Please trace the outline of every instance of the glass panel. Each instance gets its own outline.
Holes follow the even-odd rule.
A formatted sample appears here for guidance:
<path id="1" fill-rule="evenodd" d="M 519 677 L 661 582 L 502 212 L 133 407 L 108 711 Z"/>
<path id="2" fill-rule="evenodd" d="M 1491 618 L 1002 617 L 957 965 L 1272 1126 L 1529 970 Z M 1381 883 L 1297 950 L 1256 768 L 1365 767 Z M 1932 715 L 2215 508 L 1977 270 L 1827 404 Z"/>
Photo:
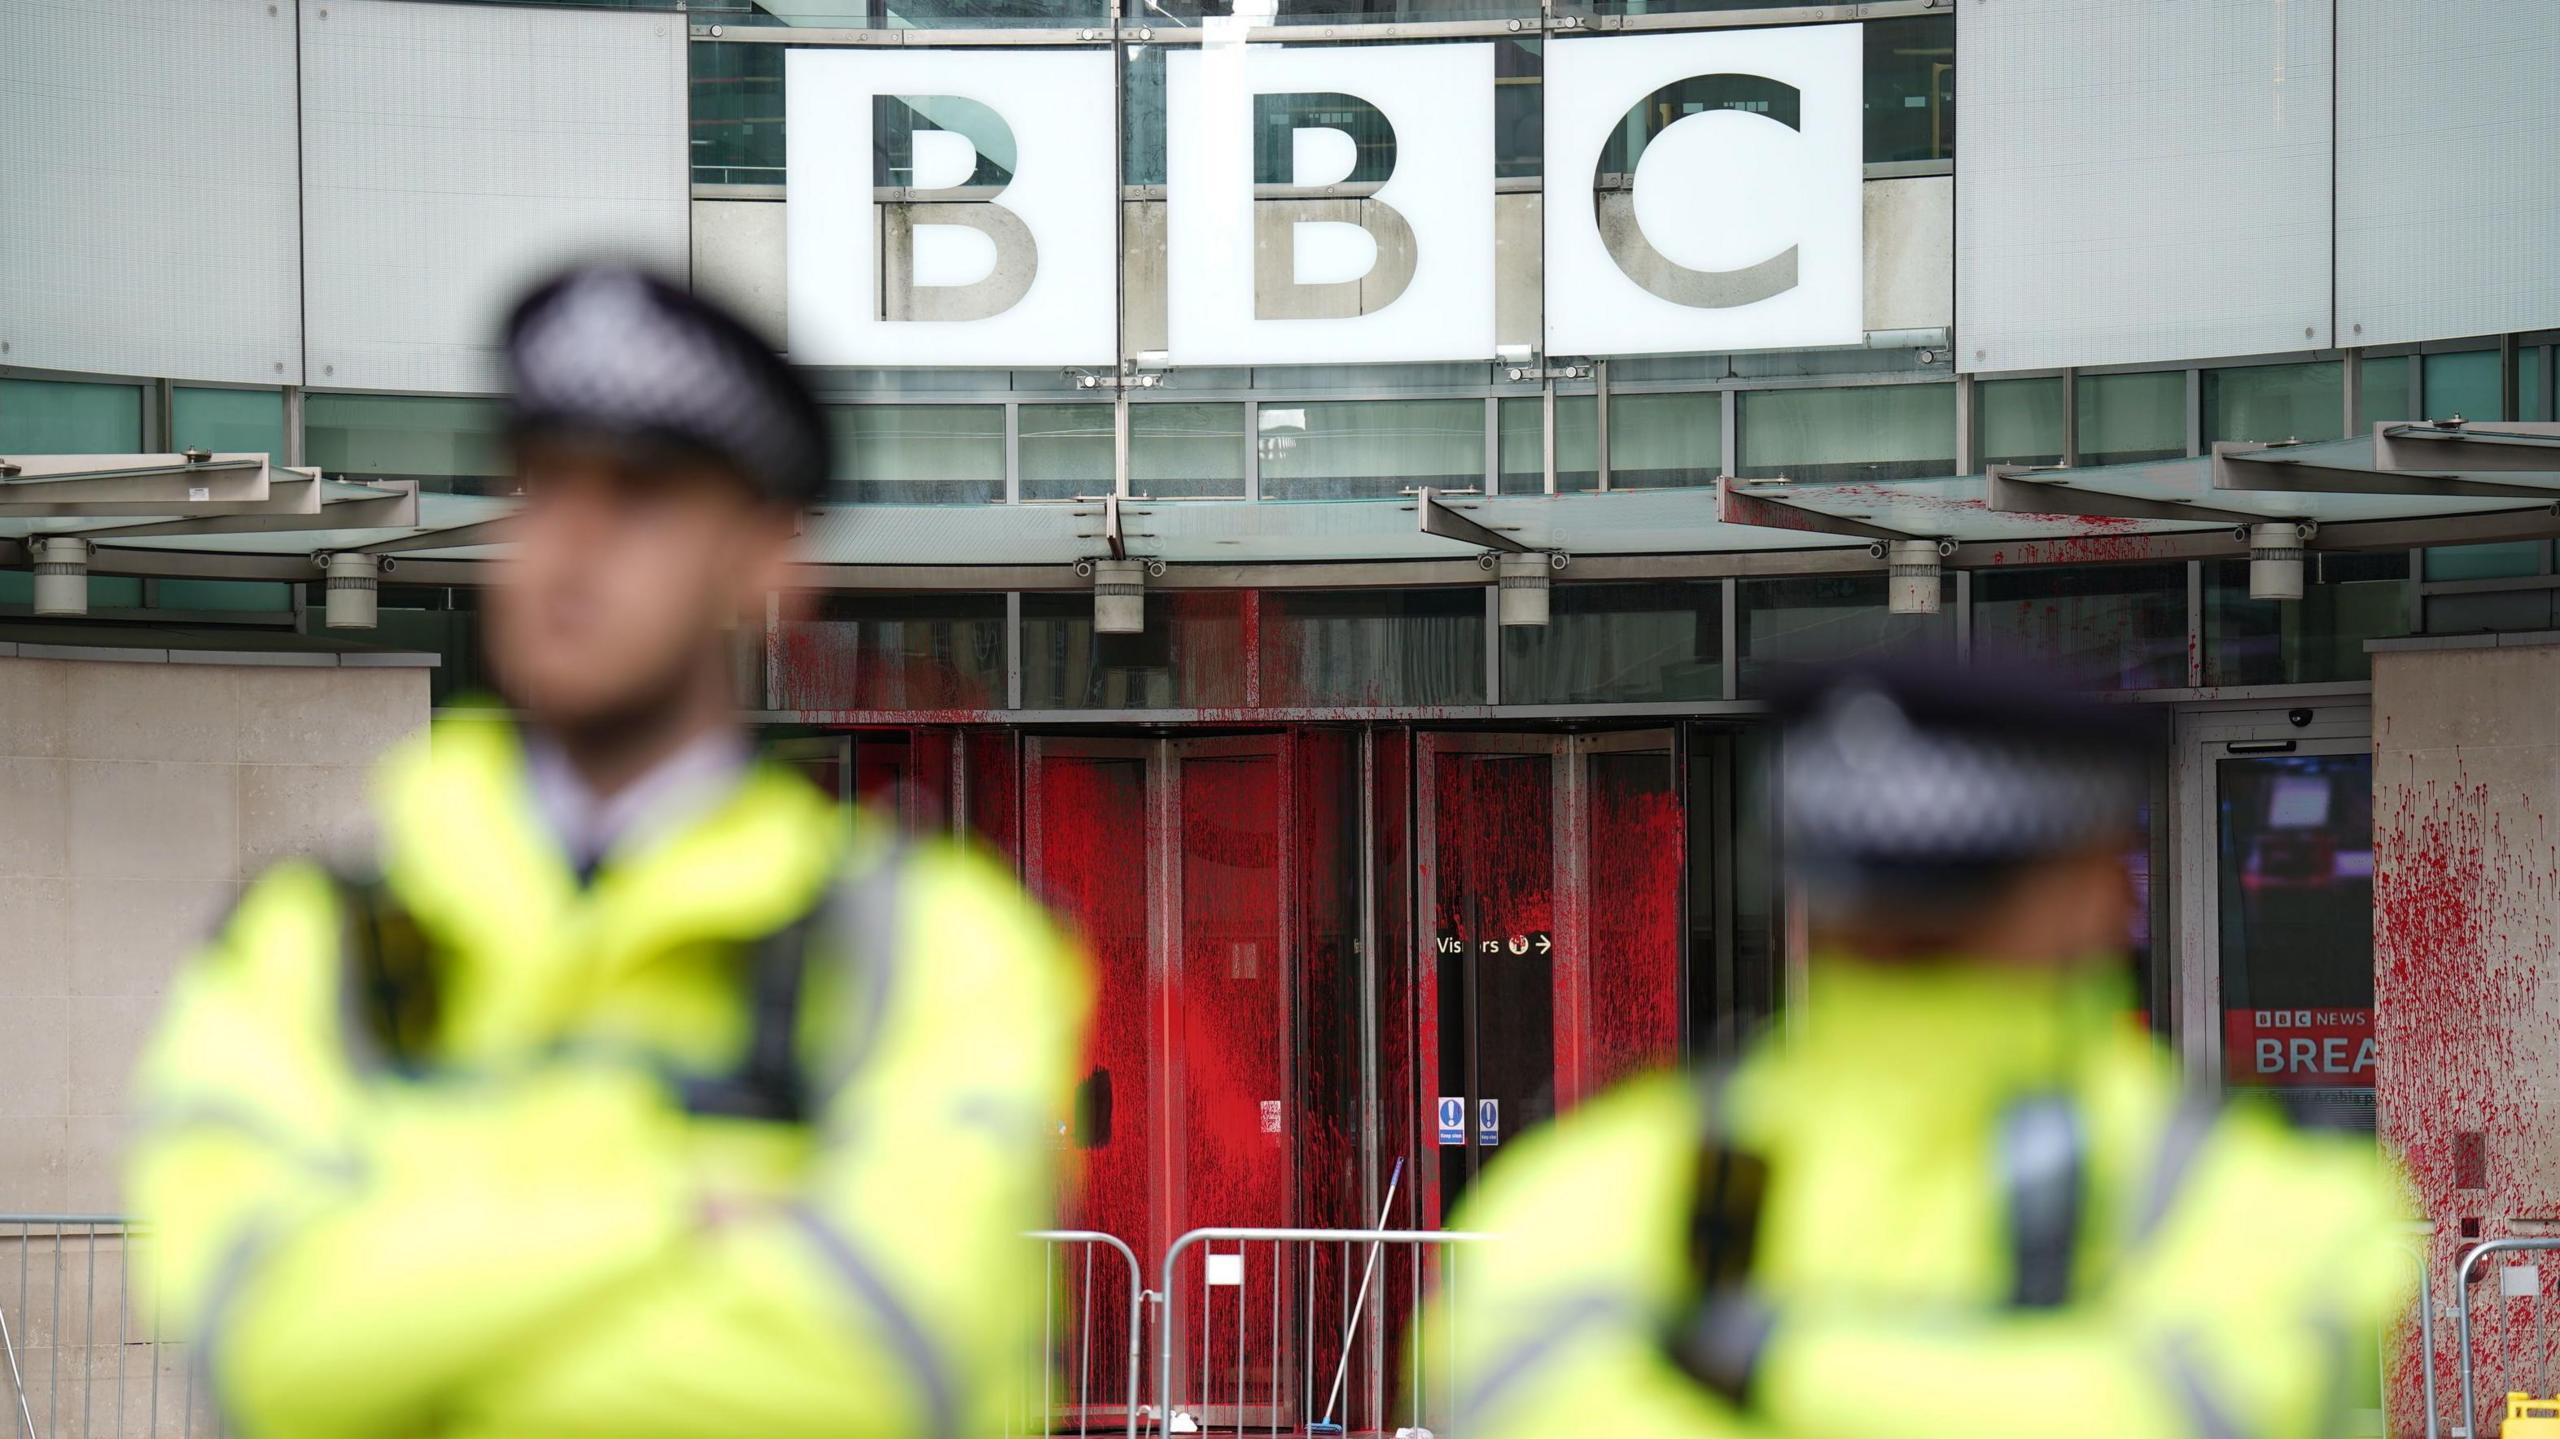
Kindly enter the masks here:
<path id="1" fill-rule="evenodd" d="M 1870 163 L 1953 159 L 1956 132 L 1955 89 L 1956 29 L 1954 16 L 1869 20 L 1864 27 L 1865 59 L 1864 159 Z"/>
<path id="2" fill-rule="evenodd" d="M 2463 634 L 2489 632 L 2540 631 L 2560 627 L 2560 618 L 2556 618 L 2554 602 L 2560 591 L 2537 589 L 2471 594 L 2430 595 L 2425 598 L 2426 633 L 2434 634 Z"/>
<path id="3" fill-rule="evenodd" d="M 415 478 L 428 490 L 503 495 L 516 490 L 506 453 L 502 401 L 468 397 L 337 394 L 309 394 L 305 400 L 305 460 L 334 476 L 370 478 Z"/>
<path id="4" fill-rule="evenodd" d="M 696 184 L 783 184 L 785 177 L 783 66 L 787 47 L 764 44 L 697 42 L 690 44 L 689 126 L 691 177 Z"/>
<path id="5" fill-rule="evenodd" d="M 2081 376 L 2077 378 L 2077 464 L 2095 466 L 2180 457 L 2186 453 L 2186 380 L 2182 370 Z"/>
<path id="6" fill-rule="evenodd" d="M 2552 418 L 2545 373 L 2548 351 L 2541 346 L 2520 347 L 2517 353 L 2519 383 L 2520 419 L 2530 421 L 2546 421 Z"/>
<path id="7" fill-rule="evenodd" d="M 1888 384 L 1849 388 L 1748 391 L 1740 394 L 1740 475 L 1818 480 L 1874 480 L 1944 476 L 1955 473 L 1955 387 L 1951 384 Z"/>
<path id="8" fill-rule="evenodd" d="M 1503 628 L 1502 690 L 1504 703 L 1594 703 L 1721 699 L 1721 583 L 1711 580 L 1627 584 L 1555 584 L 1550 591 L 1550 623 L 1544 627 Z"/>
<path id="9" fill-rule="evenodd" d="M 1393 497 L 1415 486 L 1480 490 L 1485 470 L 1483 407 L 1479 400 L 1455 399 L 1263 404 L 1258 411 L 1262 497 L 1275 500 Z"/>
<path id="10" fill-rule="evenodd" d="M 1532 494 L 1540 492 L 1543 482 L 1542 398 L 1499 400 L 1502 491 L 1507 494 Z M 1559 493 L 1586 492 L 1597 489 L 1596 399 L 1590 395 L 1558 395 L 1557 400 L 1557 480 Z"/>
<path id="11" fill-rule="evenodd" d="M 488 663 L 478 616 L 479 589 L 383 584 L 378 593 L 378 627 L 367 639 L 388 648 L 438 654 L 441 663 L 429 671 L 430 703 L 441 706 L 460 698 L 496 692 L 496 681 Z M 322 622 L 325 596 L 316 583 L 305 592 L 304 632 L 315 632 Z"/>
<path id="12" fill-rule="evenodd" d="M 1682 905 L 1685 828 L 1673 756 L 1667 748 L 1636 751 L 1599 751 L 1587 755 L 1586 874 L 1608 877 L 1609 902 L 1591 905 L 1587 1085 L 1593 1089 L 1679 1060 L 1682 976 Z"/>
<path id="13" fill-rule="evenodd" d="M 2468 420 L 2506 420 L 2498 351 L 2491 350 L 2427 355 L 2423 357 L 2423 402 L 2425 418 L 2438 419 L 2460 416 Z"/>
<path id="14" fill-rule="evenodd" d="M 1432 776 L 1432 853 L 1425 866 L 1433 931 L 1438 1051 L 1437 1095 L 1459 1100 L 1458 1113 L 1441 1117 L 1440 1202 L 1443 1215 L 1477 1174 L 1500 1153 L 1499 1142 L 1554 1114 L 1556 1097 L 1555 812 L 1554 757 L 1541 753 L 1441 753 Z M 1542 949 L 1531 937 L 1544 935 L 1550 942 Z"/>
<path id="15" fill-rule="evenodd" d="M 922 504 L 979 503 L 1002 500 L 1005 463 L 1002 408 L 994 405 L 861 405 L 828 407 L 833 453 L 830 498 L 860 502 Z"/>
<path id="16" fill-rule="evenodd" d="M 1543 61 L 1541 40 L 1502 40 L 1496 42 L 1495 117 L 1497 178 L 1534 178 L 1541 175 L 1543 162 Z M 1520 196 L 1507 200 L 1497 197 L 1497 207 L 1535 203 L 1528 196 Z"/>
<path id="17" fill-rule="evenodd" d="M 1018 456 L 1020 495 L 1023 500 L 1054 500 L 1109 494 L 1113 484 L 1113 413 L 1110 404 L 1024 405 L 1018 411 Z"/>
<path id="18" fill-rule="evenodd" d="M 1632 394 L 1610 396 L 1610 483 L 1613 490 L 1713 485 L 1722 470 L 1721 396 L 1714 392 L 1687 394 Z"/>
<path id="19" fill-rule="evenodd" d="M 2548 542 L 2539 539 L 2429 548 L 2424 553 L 2424 579 L 2431 581 L 2450 581 L 2525 577 L 2543 574 Z"/>
<path id="20" fill-rule="evenodd" d="M 0 456 L 58 454 L 133 454 L 142 447 L 142 387 L 130 385 L 8 378 L 0 378 Z"/>
<path id="21" fill-rule="evenodd" d="M 2422 407 L 2413 407 L 2410 388 L 2414 357 L 2402 355 L 2366 360 L 2361 365 L 2361 389 L 2358 408 L 2359 429 L 2368 432 L 2375 422 L 2403 422 L 2421 417 Z"/>
<path id="22" fill-rule="evenodd" d="M 1258 634 L 1262 704 L 1276 706 L 1476 705 L 1485 699 L 1484 653 L 1485 589 L 1472 587 L 1427 590 L 1273 591 L 1261 594 L 1258 622 L 1248 618 L 1248 637 Z"/>
<path id="23" fill-rule="evenodd" d="M 1895 616 L 1887 610 L 1887 577 L 1880 573 L 1740 580 L 1738 584 L 1738 690 L 1745 697 L 1763 696 L 1792 666 L 1889 657 L 1954 659 L 1956 576 L 1942 575 L 1940 613 L 1924 616 Z"/>
<path id="24" fill-rule="evenodd" d="M 1978 445 L 1985 464 L 2059 465 L 2063 451 L 2063 378 L 2055 377 L 1977 382 L 1974 392 Z"/>
<path id="25" fill-rule="evenodd" d="M 138 610 L 142 608 L 142 581 L 136 577 L 92 574 L 87 579 L 87 603 L 91 614 L 114 610 Z M 30 570 L 0 570 L 0 608 L 18 611 L 31 611 L 34 597 L 34 576 Z"/>
<path id="26" fill-rule="evenodd" d="M 1250 592 L 1153 590 L 1145 595 L 1146 631 L 1135 635 L 1104 635 L 1094 632 L 1092 597 L 1081 593 L 1036 593 L 1023 595 L 1023 705 L 1030 709 L 1161 708 L 1243 705 L 1247 700 L 1244 667 L 1244 615 Z"/>
<path id="27" fill-rule="evenodd" d="M 2408 558 L 2405 551 L 2314 554 L 2308 559 L 2304 597 L 2298 601 L 2257 601 L 2248 597 L 2248 560 L 2217 560 L 2206 565 L 2205 676 L 2208 685 L 2296 683 L 2366 679 L 2371 671 L 2363 641 L 2406 634 L 2408 626 Z"/>
<path id="28" fill-rule="evenodd" d="M 2343 427 L 2343 365 L 2333 360 L 2312 363 L 2206 369 L 2202 374 L 2203 438 L 2208 445 L 2215 441 L 2315 441 L 2341 438 Z"/>
<path id="29" fill-rule="evenodd" d="M 1160 403 L 1131 405 L 1131 490 L 1134 495 L 1162 498 L 1241 498 L 1246 494 L 1244 408 L 1240 403 Z"/>
<path id="30" fill-rule="evenodd" d="M 781 708 L 797 710 L 978 710 L 1003 708 L 1006 699 L 1005 604 L 1002 595 L 946 594 L 895 596 L 826 592 L 816 595 L 814 617 L 782 619 L 778 627 L 774 681 Z"/>
<path id="31" fill-rule="evenodd" d="M 266 453 L 276 465 L 285 462 L 285 406 L 282 391 L 213 389 L 176 387 L 172 396 L 172 449 L 198 448 L 217 453 Z"/>
<path id="32" fill-rule="evenodd" d="M 1108 22 L 1110 0 L 685 0 L 692 24 L 815 26 L 866 29 L 950 29 L 1092 25 Z"/>
<path id="33" fill-rule="evenodd" d="M 2226 758 L 2218 760 L 2218 927 L 2226 1078 L 2233 1085 L 2278 1087 L 2334 1123 L 2371 1128 L 2374 1068 L 2372 759 L 2360 754 Z"/>
<path id="34" fill-rule="evenodd" d="M 293 607 L 293 585 L 283 581 L 235 581 L 183 578 L 157 579 L 152 588 L 152 609 L 171 611 L 214 613 L 269 613 L 290 612 Z"/>
<path id="35" fill-rule="evenodd" d="M 2067 684 L 2088 689 L 2144 689 L 2182 687 L 2187 683 L 2186 583 L 2182 564 L 2031 568 L 1976 571 L 1973 581 L 1973 641 L 1975 654 L 2013 663 L 2051 666 Z"/>

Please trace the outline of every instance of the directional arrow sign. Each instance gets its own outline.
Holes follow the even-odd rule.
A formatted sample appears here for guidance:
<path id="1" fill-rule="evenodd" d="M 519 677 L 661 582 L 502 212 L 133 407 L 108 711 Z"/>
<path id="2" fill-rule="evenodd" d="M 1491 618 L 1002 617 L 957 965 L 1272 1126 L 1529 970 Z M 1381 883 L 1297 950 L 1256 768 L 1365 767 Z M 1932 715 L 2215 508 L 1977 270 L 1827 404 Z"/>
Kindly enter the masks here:
<path id="1" fill-rule="evenodd" d="M 1540 955 L 1545 956 L 1551 953 L 1553 946 L 1552 938 L 1547 932 L 1541 931 L 1531 936 Z"/>

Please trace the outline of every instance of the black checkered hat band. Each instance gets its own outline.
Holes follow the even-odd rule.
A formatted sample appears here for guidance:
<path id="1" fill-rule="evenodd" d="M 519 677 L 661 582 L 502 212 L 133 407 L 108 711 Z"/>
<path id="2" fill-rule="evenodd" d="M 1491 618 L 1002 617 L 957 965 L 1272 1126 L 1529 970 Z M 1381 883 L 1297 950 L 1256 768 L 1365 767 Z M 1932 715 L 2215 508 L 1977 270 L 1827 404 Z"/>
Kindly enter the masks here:
<path id="1" fill-rule="evenodd" d="M 507 339 L 515 386 L 514 419 L 520 429 L 565 427 L 679 443 L 728 460 L 776 498 L 812 501 L 824 488 L 827 458 L 814 407 L 786 366 L 732 318 L 687 293 L 633 270 L 599 268 L 576 271 L 536 291 L 518 311 Z"/>
<path id="2" fill-rule="evenodd" d="M 1891 699 L 1872 691 L 1850 691 L 1789 732 L 1782 762 L 1782 801 L 1790 848 L 1802 860 L 1897 865 L 1995 863 L 2073 848 L 2117 833 L 2132 821 L 2139 798 L 2139 775 L 2134 766 L 2058 735 L 2049 741 L 2025 734 L 1957 731 L 1914 725 Z"/>

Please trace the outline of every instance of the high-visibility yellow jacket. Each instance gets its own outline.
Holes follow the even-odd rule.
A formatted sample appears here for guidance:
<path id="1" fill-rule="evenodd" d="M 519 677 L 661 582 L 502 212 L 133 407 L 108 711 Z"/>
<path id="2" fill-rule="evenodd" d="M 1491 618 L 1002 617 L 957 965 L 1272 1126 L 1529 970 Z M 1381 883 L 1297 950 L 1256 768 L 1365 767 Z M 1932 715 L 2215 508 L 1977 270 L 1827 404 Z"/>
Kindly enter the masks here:
<path id="1" fill-rule="evenodd" d="M 2184 1093 L 2173 1065 L 2129 1020 L 2121 985 L 1957 964 L 1887 967 L 1817 956 L 1802 1033 L 1764 1045 L 1720 1082 L 1665 1074 L 1636 1080 L 1521 1142 L 1487 1172 L 1452 1224 L 1502 1237 L 1459 1252 L 1445 1303 L 1415 1340 L 1421 1361 L 1445 1363 L 1453 1431 L 1473 1439 L 1794 1435 L 1870 1439 L 2341 1437 L 2352 1409 L 2374 1405 L 2375 1339 L 2415 1292 L 2415 1252 L 2402 1248 L 2400 1192 L 2368 1144 L 2298 1132 L 2259 1102 L 2211 1103 Z M 1693 1238 L 1704 1192 L 1716 1154 L 1759 1156 L 1764 1186 L 1746 1286 L 1767 1324 L 1738 1406 L 1672 1363 L 1665 1340 L 1699 1301 Z"/>
<path id="2" fill-rule="evenodd" d="M 146 1112 L 128 1177 L 134 1212 L 157 1236 L 142 1253 L 166 1321 L 195 1338 L 235 1432 L 267 1436 L 947 1435 L 992 1433 L 1037 1345 L 1042 1258 L 1019 1234 L 1048 1220 L 1071 1070 L 1090 996 L 1081 962 L 997 866 L 952 844 L 900 845 L 885 823 L 846 815 L 794 773 L 763 765 L 700 816 L 610 861 L 583 888 L 536 818 L 514 729 L 495 718 L 448 718 L 384 767 L 377 877 L 288 862 L 253 884 L 212 946 L 183 971 L 137 1084 Z"/>

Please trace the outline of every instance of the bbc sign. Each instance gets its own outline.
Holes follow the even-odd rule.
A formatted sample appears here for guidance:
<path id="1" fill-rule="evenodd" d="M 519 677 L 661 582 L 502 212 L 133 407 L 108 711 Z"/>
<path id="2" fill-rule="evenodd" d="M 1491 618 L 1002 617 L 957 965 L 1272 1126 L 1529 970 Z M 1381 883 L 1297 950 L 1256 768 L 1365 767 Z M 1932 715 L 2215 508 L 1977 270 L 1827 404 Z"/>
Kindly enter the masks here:
<path id="1" fill-rule="evenodd" d="M 1307 47 L 1208 43 L 1167 55 L 1165 241 L 1169 360 L 1178 366 L 1492 359 L 1496 281 L 1494 49 L 1489 43 Z M 789 349 L 798 362 L 823 365 L 1109 366 L 1115 359 L 1119 273 L 1111 57 L 1099 51 L 793 49 L 786 58 Z M 1857 344 L 1862 337 L 1862 41 L 1858 24 L 1556 40 L 1544 48 L 1544 349 L 1557 355 L 1711 352 Z M 1356 197 L 1257 201 L 1255 186 L 1330 187 L 1348 181 L 1359 161 L 1344 115 L 1370 140 L 1369 174 Z M 1611 137 L 1644 138 L 1632 176 L 1609 175 Z"/>

